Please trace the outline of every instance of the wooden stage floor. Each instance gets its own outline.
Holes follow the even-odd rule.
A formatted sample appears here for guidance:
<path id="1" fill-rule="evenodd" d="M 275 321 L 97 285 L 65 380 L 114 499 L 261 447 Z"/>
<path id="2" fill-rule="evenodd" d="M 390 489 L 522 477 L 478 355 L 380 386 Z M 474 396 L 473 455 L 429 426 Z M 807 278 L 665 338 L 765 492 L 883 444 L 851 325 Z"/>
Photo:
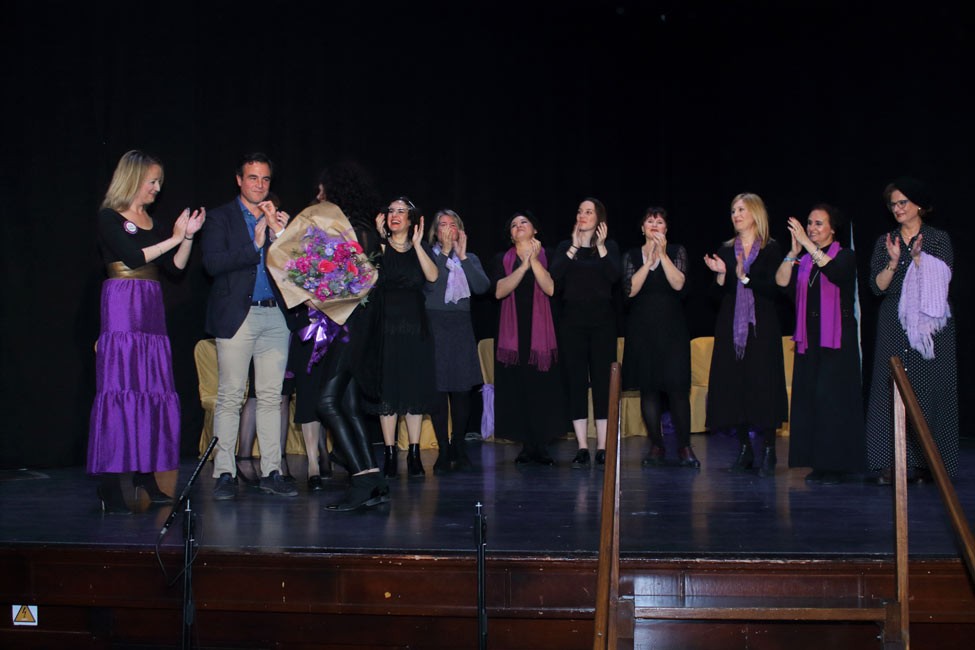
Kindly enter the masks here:
<path id="1" fill-rule="evenodd" d="M 472 554 L 475 505 L 481 503 L 488 522 L 488 554 L 594 557 L 598 547 L 598 527 L 602 472 L 596 469 L 574 470 L 569 466 L 576 445 L 567 439 L 551 446 L 557 467 L 514 466 L 517 445 L 474 442 L 470 448 L 476 471 L 438 477 L 431 474 L 436 451 L 424 450 L 425 479 L 408 479 L 403 473 L 391 481 L 392 503 L 369 511 L 346 513 L 326 512 L 324 505 L 341 497 L 347 475 L 338 468 L 321 493 L 307 493 L 302 458 L 289 458 L 298 479 L 299 495 L 293 498 L 272 497 L 241 485 L 236 501 L 216 502 L 211 498 L 211 465 L 203 470 L 191 500 L 199 522 L 198 543 L 205 549 L 259 553 L 303 552 Z M 811 485 L 803 481 L 808 469 L 789 469 L 782 460 L 773 479 L 726 472 L 737 446 L 729 435 L 693 435 L 693 444 L 703 466 L 698 471 L 674 467 L 644 468 L 639 465 L 647 442 L 633 437 L 623 439 L 621 477 L 621 548 L 623 556 L 754 558 L 888 558 L 893 552 L 892 488 L 857 481 L 834 485 Z M 151 546 L 170 508 L 160 508 L 134 516 L 102 515 L 94 494 L 95 483 L 80 468 L 0 472 L 0 546 L 55 545 L 117 548 Z M 910 549 L 912 557 L 958 557 L 958 550 L 935 485 L 909 486 Z M 954 481 L 969 521 L 975 521 L 975 474 L 966 471 Z M 975 443 L 963 439 L 960 467 L 975 467 Z M 182 546 L 177 522 L 163 545 Z M 180 485 L 187 479 L 195 463 L 186 460 L 180 471 Z M 778 458 L 787 459 L 788 438 L 778 439 Z"/>
<path id="2" fill-rule="evenodd" d="M 423 451 L 426 479 L 394 478 L 389 505 L 350 514 L 325 511 L 324 505 L 341 497 L 347 475 L 338 468 L 322 493 L 307 493 L 302 458 L 288 458 L 298 479 L 298 497 L 273 497 L 241 486 L 236 501 L 214 502 L 208 465 L 192 496 L 199 552 L 193 568 L 197 607 L 196 648 L 463 648 L 476 647 L 475 503 L 481 503 L 487 522 L 487 592 L 491 649 L 590 648 L 592 641 L 602 471 L 570 469 L 575 443 L 565 439 L 550 447 L 558 466 L 515 466 L 516 444 L 471 443 L 476 471 L 438 477 L 431 474 L 436 451 Z M 660 595 L 873 596 L 887 599 L 893 592 L 893 489 L 856 480 L 837 485 L 810 485 L 803 481 L 808 469 L 789 469 L 783 459 L 773 479 L 725 471 L 737 452 L 734 438 L 715 433 L 692 437 L 702 469 L 641 468 L 646 440 L 626 437 L 621 445 L 621 593 L 651 590 Z M 169 507 L 129 516 L 102 514 L 94 495 L 95 483 L 80 469 L 0 471 L 0 605 L 40 604 L 41 629 L 0 626 L 0 647 L 146 648 L 179 647 L 181 596 L 179 586 L 167 588 L 152 550 Z M 914 484 L 909 491 L 913 647 L 962 648 L 975 631 L 975 595 L 935 486 Z M 661 622 L 637 627 L 631 648 L 822 648 L 876 647 L 877 630 L 870 625 Z M 162 544 L 162 558 L 171 576 L 178 570 L 183 551 L 179 517 Z M 969 522 L 975 521 L 975 475 L 968 471 L 954 480 Z M 975 441 L 963 440 L 961 468 L 975 467 Z M 187 460 L 180 469 L 180 486 L 196 464 Z M 788 438 L 777 445 L 779 459 L 787 458 Z"/>

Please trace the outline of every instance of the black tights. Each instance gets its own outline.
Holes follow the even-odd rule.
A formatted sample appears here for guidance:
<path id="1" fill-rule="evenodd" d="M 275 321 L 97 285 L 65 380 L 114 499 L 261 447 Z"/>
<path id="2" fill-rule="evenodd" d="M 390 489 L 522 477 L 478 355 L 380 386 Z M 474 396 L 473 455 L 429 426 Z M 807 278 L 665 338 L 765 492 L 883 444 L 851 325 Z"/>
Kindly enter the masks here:
<path id="1" fill-rule="evenodd" d="M 770 446 L 774 447 L 775 441 L 776 429 L 769 427 L 764 428 L 755 428 L 756 439 L 761 438 L 765 446 Z M 751 444 L 749 433 L 752 427 L 746 423 L 741 423 L 736 429 L 737 436 L 739 441 L 742 445 L 747 444 Z"/>
<path id="2" fill-rule="evenodd" d="M 690 446 L 690 414 L 689 393 L 682 391 L 667 393 L 672 421 L 680 448 Z M 663 446 L 661 427 L 661 418 L 663 413 L 661 393 L 656 391 L 641 392 L 641 412 L 652 444 Z"/>
<path id="3" fill-rule="evenodd" d="M 370 448 L 368 434 L 365 424 L 359 389 L 352 376 L 349 345 L 335 338 L 321 363 L 325 364 L 323 372 L 323 381 L 317 403 L 317 413 L 320 421 L 332 434 L 333 444 L 346 463 L 351 474 L 357 474 L 376 467 Z"/>
<path id="4" fill-rule="evenodd" d="M 446 453 L 449 444 L 448 425 L 448 411 L 449 411 L 453 435 L 456 440 L 459 435 L 462 439 L 466 434 L 468 422 L 471 410 L 471 400 L 470 391 L 437 392 L 434 408 L 430 414 L 432 424 L 441 454 Z"/>

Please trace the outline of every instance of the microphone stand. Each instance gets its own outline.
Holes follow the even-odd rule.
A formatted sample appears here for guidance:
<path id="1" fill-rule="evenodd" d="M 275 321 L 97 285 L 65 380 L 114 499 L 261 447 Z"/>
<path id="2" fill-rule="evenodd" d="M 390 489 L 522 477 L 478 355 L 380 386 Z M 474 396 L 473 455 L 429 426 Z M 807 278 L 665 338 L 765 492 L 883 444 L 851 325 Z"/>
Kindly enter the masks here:
<path id="1" fill-rule="evenodd" d="M 194 517 L 189 496 L 193 486 L 203 467 L 212 453 L 218 441 L 218 437 L 213 437 L 187 482 L 177 502 L 162 528 L 157 539 L 157 548 L 175 520 L 177 512 L 183 507 L 183 526 L 184 542 L 183 575 L 182 630 L 181 650 L 189 650 L 192 644 L 191 635 L 193 625 L 195 621 L 195 606 L 192 587 L 192 565 L 196 543 L 194 532 Z"/>
<path id="2" fill-rule="evenodd" d="M 486 594 L 486 571 L 485 564 L 487 524 L 486 519 L 481 511 L 482 505 L 479 501 L 475 506 L 475 533 L 477 548 L 477 599 L 478 621 L 478 650 L 487 650 L 487 617 Z"/>

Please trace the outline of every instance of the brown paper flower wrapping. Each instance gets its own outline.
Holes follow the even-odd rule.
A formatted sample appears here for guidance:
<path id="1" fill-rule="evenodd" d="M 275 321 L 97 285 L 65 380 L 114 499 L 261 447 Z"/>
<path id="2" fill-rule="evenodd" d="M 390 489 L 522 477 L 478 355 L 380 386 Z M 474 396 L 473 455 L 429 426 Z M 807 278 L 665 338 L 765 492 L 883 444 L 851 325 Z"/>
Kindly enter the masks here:
<path id="1" fill-rule="evenodd" d="M 307 233 L 309 227 L 319 228 L 329 235 L 345 241 L 357 241 L 354 229 L 348 219 L 337 205 L 329 202 L 323 202 L 307 207 L 293 219 L 284 232 L 269 248 L 266 263 L 268 271 L 276 283 L 288 308 L 308 302 L 339 325 L 343 325 L 359 303 L 369 293 L 377 278 L 376 267 L 362 256 L 359 265 L 367 270 L 370 279 L 363 290 L 353 296 L 320 300 L 311 292 L 293 283 L 285 269 L 286 263 L 303 253 L 302 237 Z"/>

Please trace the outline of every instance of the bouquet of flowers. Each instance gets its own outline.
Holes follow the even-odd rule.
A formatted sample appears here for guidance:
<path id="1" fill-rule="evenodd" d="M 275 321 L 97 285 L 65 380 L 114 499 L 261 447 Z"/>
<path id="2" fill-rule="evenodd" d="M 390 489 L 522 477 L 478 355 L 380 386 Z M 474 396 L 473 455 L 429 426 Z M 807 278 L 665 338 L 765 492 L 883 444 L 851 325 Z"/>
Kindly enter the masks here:
<path id="1" fill-rule="evenodd" d="M 300 213 L 269 249 L 267 266 L 289 308 L 302 303 L 307 303 L 339 325 L 343 325 L 356 306 L 363 301 L 375 283 L 377 276 L 375 267 L 363 251 L 347 218 L 335 204 L 322 203 L 311 206 Z"/>

